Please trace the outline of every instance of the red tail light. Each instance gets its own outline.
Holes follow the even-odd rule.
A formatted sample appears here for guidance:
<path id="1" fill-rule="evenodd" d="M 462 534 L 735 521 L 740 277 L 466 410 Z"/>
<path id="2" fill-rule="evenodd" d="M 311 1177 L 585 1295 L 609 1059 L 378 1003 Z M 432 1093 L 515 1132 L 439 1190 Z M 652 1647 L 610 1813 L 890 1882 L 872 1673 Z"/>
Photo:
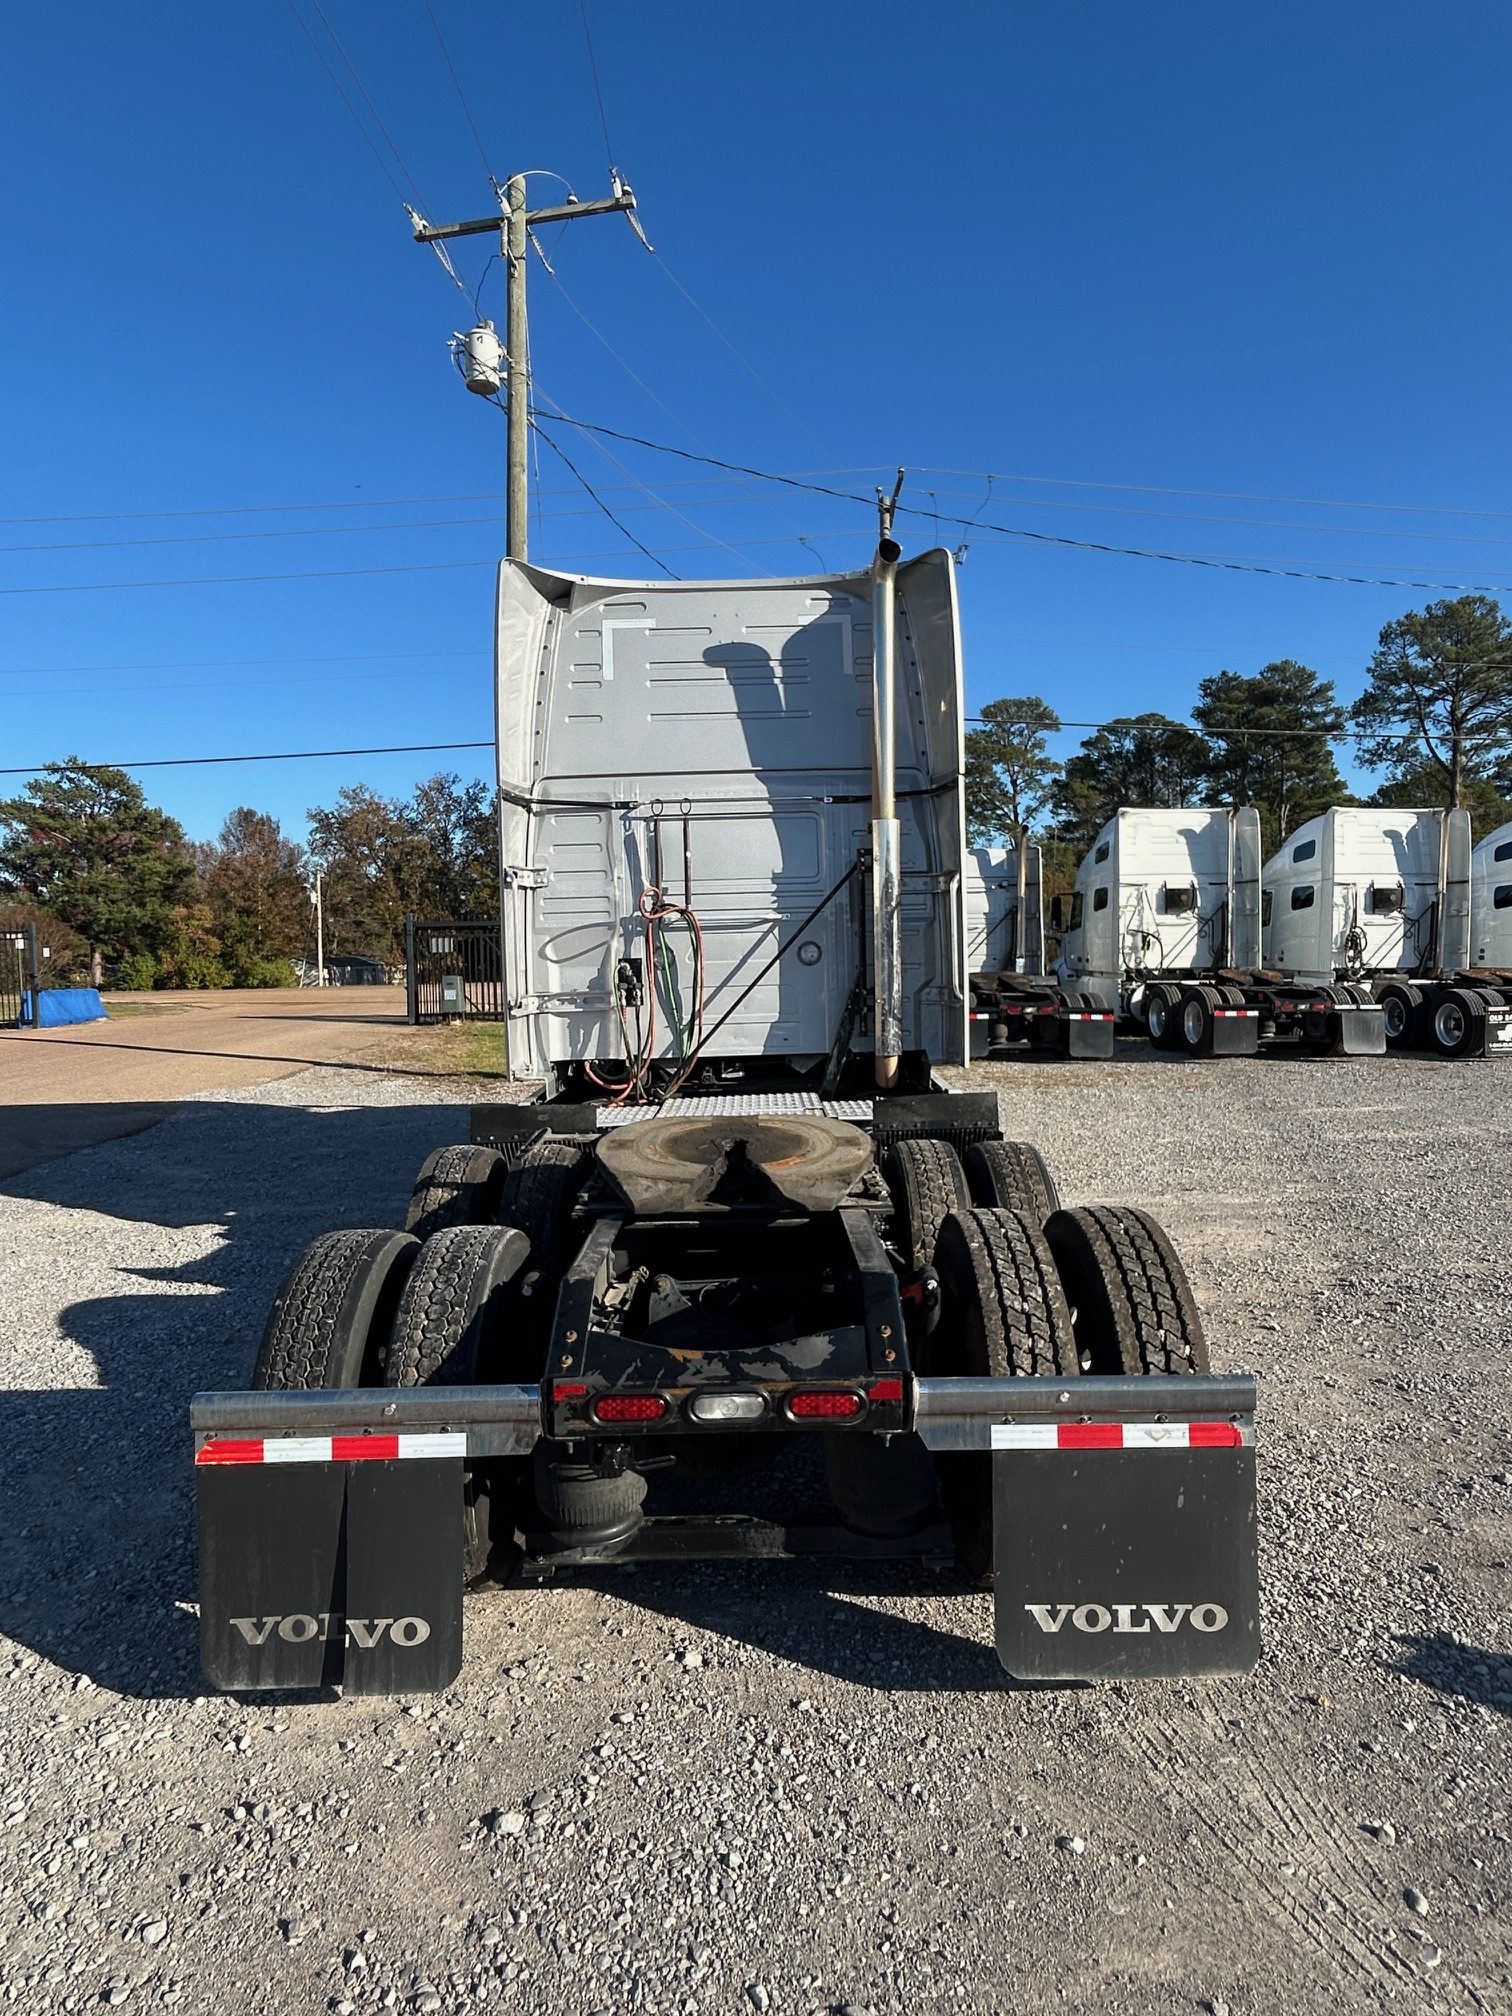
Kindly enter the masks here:
<path id="1" fill-rule="evenodd" d="M 610 1395 L 602 1395 L 593 1403 L 592 1414 L 597 1421 L 608 1424 L 643 1424 L 660 1420 L 666 1416 L 669 1410 L 667 1401 L 660 1394 L 640 1395 Z"/>
<path id="2" fill-rule="evenodd" d="M 864 1404 L 860 1395 L 854 1391 L 834 1390 L 802 1390 L 794 1393 L 789 1399 L 788 1410 L 793 1419 L 842 1419 L 853 1418 L 861 1414 Z"/>

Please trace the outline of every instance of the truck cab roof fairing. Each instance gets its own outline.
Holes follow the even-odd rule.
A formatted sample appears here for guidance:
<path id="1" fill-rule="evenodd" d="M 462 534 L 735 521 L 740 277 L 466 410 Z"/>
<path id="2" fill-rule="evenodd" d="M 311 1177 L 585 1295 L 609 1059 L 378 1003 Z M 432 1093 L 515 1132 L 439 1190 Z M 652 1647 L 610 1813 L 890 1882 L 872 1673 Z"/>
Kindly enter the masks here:
<path id="1" fill-rule="evenodd" d="M 514 1068 L 531 1076 L 557 1063 L 621 1053 L 612 992 L 616 961 L 639 955 L 637 907 L 646 886 L 689 897 L 706 930 L 711 1022 L 852 864 L 867 835 L 871 786 L 871 575 L 864 573 L 732 582 L 606 582 L 506 561 L 499 576 L 496 695 L 509 992 Z M 964 1056 L 962 714 L 959 624 L 952 560 L 938 550 L 899 565 L 897 774 L 904 845 L 904 977 L 906 1041 L 945 1063 Z M 832 903 L 810 936 L 742 1005 L 705 1054 L 816 1057 L 827 1051 L 856 977 L 855 926 L 844 898 Z"/>

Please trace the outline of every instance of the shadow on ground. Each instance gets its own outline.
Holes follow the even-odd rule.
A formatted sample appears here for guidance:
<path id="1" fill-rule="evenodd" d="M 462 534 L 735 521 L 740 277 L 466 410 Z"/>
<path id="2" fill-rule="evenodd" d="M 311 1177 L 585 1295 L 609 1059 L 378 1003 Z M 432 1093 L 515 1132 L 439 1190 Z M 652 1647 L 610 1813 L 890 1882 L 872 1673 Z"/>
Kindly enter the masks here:
<path id="1" fill-rule="evenodd" d="M 990 1639 L 954 1633 L 897 1612 L 897 1598 L 960 1598 L 963 1631 L 991 1629 L 953 1569 L 933 1573 L 910 1564 L 749 1563 L 636 1566 L 635 1570 L 563 1571 L 564 1582 L 574 1578 L 672 1621 L 720 1635 L 805 1669 L 885 1692 L 980 1694 L 987 1691 L 1024 1691 L 1000 1666 Z"/>
<path id="2" fill-rule="evenodd" d="M 1396 1642 L 1401 1651 L 1396 1670 L 1443 1694 L 1491 1709 L 1505 1716 L 1512 1715 L 1512 1660 L 1488 1648 L 1467 1645 L 1442 1630 L 1423 1635 L 1399 1637 Z"/>
<path id="3" fill-rule="evenodd" d="M 32 1362 L 47 1361 L 46 1323 L 54 1306 L 63 1336 L 90 1354 L 100 1386 L 0 1391 L 0 1427 L 6 1459 L 0 1498 L 0 1631 L 59 1665 L 120 1693 L 154 1696 L 200 1693 L 194 1620 L 180 1607 L 194 1595 L 192 1477 L 187 1408 L 193 1392 L 246 1385 L 268 1306 L 292 1260 L 316 1234 L 340 1225 L 400 1224 L 416 1168 L 433 1147 L 465 1135 L 465 1108 L 433 1105 L 314 1109 L 249 1102 L 189 1101 L 152 1129 L 0 1180 L 0 1201 L 13 1243 L 35 1255 L 21 1303 L 7 1312 L 13 1362 L 24 1309 L 36 1312 L 22 1346 Z M 70 1262 L 98 1277 L 102 1261 L 116 1271 L 113 1292 L 67 1301 Z M 9 1199 L 61 1206 L 77 1217 L 45 1220 L 34 1235 Z M 122 1236 L 121 1223 L 157 1228 L 150 1237 Z"/>

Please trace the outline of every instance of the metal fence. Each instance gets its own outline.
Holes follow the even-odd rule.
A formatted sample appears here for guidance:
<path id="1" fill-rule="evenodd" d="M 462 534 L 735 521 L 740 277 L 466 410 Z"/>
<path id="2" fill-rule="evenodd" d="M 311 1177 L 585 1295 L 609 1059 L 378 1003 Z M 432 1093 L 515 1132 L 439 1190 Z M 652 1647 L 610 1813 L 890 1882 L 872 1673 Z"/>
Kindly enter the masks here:
<path id="1" fill-rule="evenodd" d="M 28 924 L 17 930 L 0 931 L 0 1027 L 21 1027 L 24 996 L 38 986 L 39 951 L 37 930 L 35 924 Z"/>
<path id="2" fill-rule="evenodd" d="M 407 1019 L 411 1025 L 451 1021 L 504 1021 L 505 993 L 499 919 L 425 920 L 410 916 L 406 921 Z"/>

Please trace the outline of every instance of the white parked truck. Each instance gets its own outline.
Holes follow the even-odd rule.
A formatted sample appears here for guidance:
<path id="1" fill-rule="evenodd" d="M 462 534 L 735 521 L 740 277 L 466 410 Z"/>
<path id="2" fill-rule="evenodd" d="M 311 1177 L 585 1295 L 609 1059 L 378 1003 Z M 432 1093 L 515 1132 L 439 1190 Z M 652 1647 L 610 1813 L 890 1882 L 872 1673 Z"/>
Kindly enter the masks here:
<path id="1" fill-rule="evenodd" d="M 1394 1049 L 1425 1048 L 1445 1057 L 1512 1055 L 1512 971 L 1497 971 L 1473 949 L 1471 821 L 1463 809 L 1333 808 L 1295 831 L 1264 868 L 1264 940 L 1268 962 L 1299 979 L 1368 987 L 1383 1010 L 1386 1043 Z"/>
<path id="2" fill-rule="evenodd" d="M 217 1686 L 410 1694 L 447 1686 L 460 1668 L 464 1586 L 644 1561 L 838 1554 L 864 1558 L 956 1554 L 967 1587 L 994 1581 L 998 1655 L 1026 1681 L 1163 1677 L 1248 1670 L 1258 1651 L 1253 1379 L 1213 1373 L 1182 1264 L 1154 1219 L 1128 1206 L 1062 1209 L 1037 1151 L 1002 1139 L 995 1094 L 946 1091 L 932 1067 L 966 1060 L 962 683 L 954 567 L 942 551 L 907 562 L 885 536 L 867 573 L 732 583 L 594 581 L 506 562 L 498 587 L 497 680 L 510 1070 L 534 1095 L 473 1111 L 470 1140 L 438 1150 L 419 1173 L 405 1227 L 334 1230 L 299 1258 L 275 1300 L 247 1392 L 200 1394 L 192 1404 L 203 1664 Z M 743 1483 L 768 1464 L 764 1515 L 741 1501 Z"/>
<path id="3" fill-rule="evenodd" d="M 1473 850 L 1471 872 L 1471 957 L 1474 968 L 1512 974 L 1512 821 L 1485 837 Z"/>
<path id="4" fill-rule="evenodd" d="M 1123 808 L 1105 825 L 1080 865 L 1068 915 L 1062 922 L 1062 978 L 1147 1032 L 1154 1046 L 1198 1056 L 1254 1054 L 1263 1042 L 1291 1044 L 1326 1054 L 1378 1054 L 1383 1047 L 1380 1012 L 1365 992 L 1321 982 L 1303 987 L 1270 970 L 1261 957 L 1260 821 L 1256 808 Z"/>
<path id="5" fill-rule="evenodd" d="M 1088 1003 L 1078 992 L 1060 987 L 1045 975 L 1041 849 L 1032 843 L 1025 848 L 1021 889 L 1017 849 L 987 846 L 969 849 L 964 883 L 968 970 L 970 977 L 970 1056 L 997 1061 L 1012 1055 L 1010 1046 L 1025 1043 L 1072 1057 L 1109 1058 L 1113 1053 L 1115 1018 L 1098 1003 Z"/>

